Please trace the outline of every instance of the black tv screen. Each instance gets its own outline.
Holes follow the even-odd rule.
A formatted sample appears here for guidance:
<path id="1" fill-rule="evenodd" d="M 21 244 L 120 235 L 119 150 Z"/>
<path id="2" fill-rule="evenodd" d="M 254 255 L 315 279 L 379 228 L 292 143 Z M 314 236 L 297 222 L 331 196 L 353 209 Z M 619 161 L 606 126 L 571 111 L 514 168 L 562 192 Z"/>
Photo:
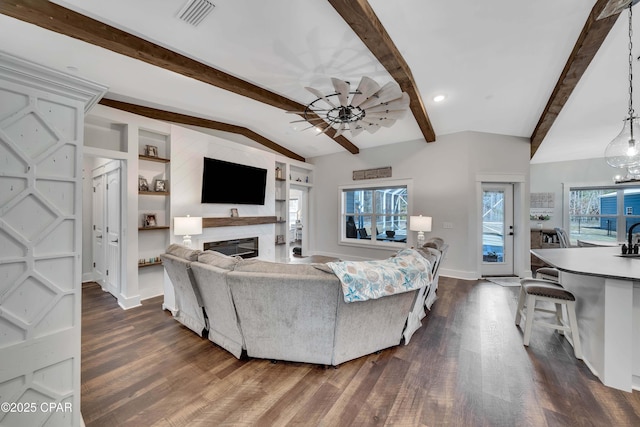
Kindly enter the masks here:
<path id="1" fill-rule="evenodd" d="M 266 169 L 265 169 L 204 157 L 201 203 L 217 203 L 263 205 L 265 201 L 265 196 L 267 173 Z"/>

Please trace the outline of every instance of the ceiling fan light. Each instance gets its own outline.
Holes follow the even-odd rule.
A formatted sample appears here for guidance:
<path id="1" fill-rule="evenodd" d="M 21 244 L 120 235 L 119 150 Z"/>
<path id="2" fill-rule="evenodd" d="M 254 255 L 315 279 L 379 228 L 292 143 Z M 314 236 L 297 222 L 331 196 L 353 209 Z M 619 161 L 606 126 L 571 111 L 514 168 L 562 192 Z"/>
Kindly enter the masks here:
<path id="1" fill-rule="evenodd" d="M 442 94 L 438 94 L 433 97 L 433 101 L 437 103 L 444 101 L 446 99 L 446 95 Z"/>

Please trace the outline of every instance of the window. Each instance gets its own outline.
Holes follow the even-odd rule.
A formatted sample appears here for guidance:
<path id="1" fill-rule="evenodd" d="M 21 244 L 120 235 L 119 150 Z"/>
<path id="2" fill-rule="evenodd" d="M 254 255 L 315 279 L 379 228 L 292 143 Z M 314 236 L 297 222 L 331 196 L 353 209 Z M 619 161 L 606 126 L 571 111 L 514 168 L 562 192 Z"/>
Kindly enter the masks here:
<path id="1" fill-rule="evenodd" d="M 340 188 L 340 204 L 341 208 L 340 221 L 340 242 L 362 245 L 373 245 L 406 246 L 407 238 L 409 195 L 408 183 L 404 180 L 403 183 L 394 182 L 386 184 L 378 183 L 368 186 L 346 186 Z"/>
<path id="2" fill-rule="evenodd" d="M 579 240 L 587 240 L 619 242 L 627 241 L 627 232 L 632 225 L 640 222 L 640 187 L 587 187 L 583 188 L 571 188 L 569 196 L 569 206 L 570 236 L 573 243 Z M 640 232 L 640 225 L 636 231 Z M 638 238 L 632 240 L 637 243 Z"/>

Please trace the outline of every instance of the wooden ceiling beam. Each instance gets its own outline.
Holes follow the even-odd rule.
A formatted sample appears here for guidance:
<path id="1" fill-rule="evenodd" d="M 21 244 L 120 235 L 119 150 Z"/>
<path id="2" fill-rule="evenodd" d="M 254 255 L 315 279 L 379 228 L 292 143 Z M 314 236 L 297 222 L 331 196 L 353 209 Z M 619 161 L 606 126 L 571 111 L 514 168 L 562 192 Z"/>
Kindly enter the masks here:
<path id="1" fill-rule="evenodd" d="M 532 158 L 541 144 L 575 88 L 613 26 L 621 12 L 631 2 L 627 0 L 598 0 L 592 9 L 586 21 L 574 47 L 565 65 L 530 139 L 530 158 Z"/>
<path id="2" fill-rule="evenodd" d="M 157 120 L 199 127 L 242 135 L 266 147 L 287 157 L 304 162 L 305 158 L 283 147 L 250 129 L 240 126 L 173 112 L 105 98 L 102 98 L 99 103 L 106 106 Z"/>
<path id="3" fill-rule="evenodd" d="M 435 141 L 436 136 L 420 94 L 410 69 L 389 35 L 373 10 L 366 0 L 329 0 L 329 2 L 342 17 L 396 81 L 404 92 L 410 96 L 410 108 L 419 126 L 426 141 L 431 142 Z"/>
<path id="4" fill-rule="evenodd" d="M 0 13 L 20 20 L 112 51 L 177 73 L 286 111 L 303 111 L 306 106 L 185 56 L 106 24 L 48 1 L 38 0 L 0 0 Z M 355 154 L 359 153 L 359 149 L 342 135 L 335 137 L 336 130 L 332 128 L 325 133 L 351 153 Z"/>

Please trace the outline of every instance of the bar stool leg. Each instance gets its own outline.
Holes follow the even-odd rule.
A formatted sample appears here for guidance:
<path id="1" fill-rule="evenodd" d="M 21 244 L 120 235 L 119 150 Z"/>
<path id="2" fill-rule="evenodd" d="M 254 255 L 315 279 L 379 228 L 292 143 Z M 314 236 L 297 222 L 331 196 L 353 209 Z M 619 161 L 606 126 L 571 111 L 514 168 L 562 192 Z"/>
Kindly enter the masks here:
<path id="1" fill-rule="evenodd" d="M 520 291 L 517 308 L 516 312 L 515 321 L 516 326 L 519 326 L 521 322 L 522 312 L 523 309 L 526 296 L 525 292 L 524 287 L 520 286 Z"/>
<path id="2" fill-rule="evenodd" d="M 575 301 L 568 301 L 566 305 L 569 319 L 572 341 L 573 339 L 574 354 L 577 359 L 582 359 L 582 351 L 579 333 L 576 315 L 575 310 Z"/>
<path id="3" fill-rule="evenodd" d="M 524 335 L 523 342 L 524 346 L 528 346 L 531 334 L 535 308 L 536 302 L 536 295 L 526 295 L 526 314 Z"/>
<path id="4" fill-rule="evenodd" d="M 564 324 L 564 318 L 562 310 L 562 304 L 560 303 L 555 303 L 556 313 L 556 322 L 559 326 Z M 564 331 L 558 328 L 558 332 L 560 335 L 564 335 Z"/>

